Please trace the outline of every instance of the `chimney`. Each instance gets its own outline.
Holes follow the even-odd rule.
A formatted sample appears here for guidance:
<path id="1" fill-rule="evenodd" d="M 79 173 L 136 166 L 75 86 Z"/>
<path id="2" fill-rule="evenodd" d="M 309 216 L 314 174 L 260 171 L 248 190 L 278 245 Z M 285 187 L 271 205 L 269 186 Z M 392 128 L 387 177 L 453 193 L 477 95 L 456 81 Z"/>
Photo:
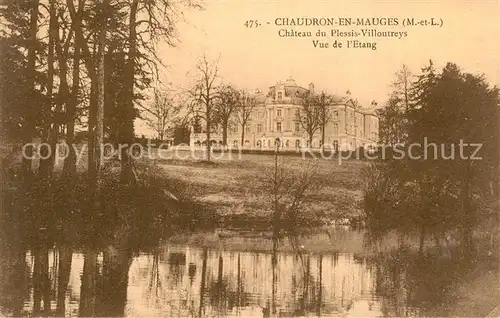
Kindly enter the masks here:
<path id="1" fill-rule="evenodd" d="M 315 84 L 311 83 L 309 85 L 309 91 L 310 95 L 314 95 L 314 85 Z"/>

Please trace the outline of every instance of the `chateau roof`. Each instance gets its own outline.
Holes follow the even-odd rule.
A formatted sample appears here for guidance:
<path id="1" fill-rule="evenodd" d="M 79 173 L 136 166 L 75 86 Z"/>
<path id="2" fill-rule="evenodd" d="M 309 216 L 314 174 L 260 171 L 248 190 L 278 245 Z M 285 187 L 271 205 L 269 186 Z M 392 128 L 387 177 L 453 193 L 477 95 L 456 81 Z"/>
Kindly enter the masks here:
<path id="1" fill-rule="evenodd" d="M 304 90 L 308 90 L 307 89 L 301 86 L 297 85 L 297 84 L 294 79 L 290 77 L 285 81 L 280 81 L 275 85 L 268 87 L 271 89 L 275 88 L 281 85 L 282 85 L 286 88 L 300 88 Z"/>
<path id="2" fill-rule="evenodd" d="M 359 111 L 364 114 L 377 116 L 376 109 L 374 108 L 360 108 Z"/>
<path id="3" fill-rule="evenodd" d="M 331 94 L 330 96 L 332 100 L 332 102 L 336 103 L 340 103 L 344 101 L 344 98 L 338 95 Z"/>
<path id="4" fill-rule="evenodd" d="M 285 86 L 297 86 L 296 81 L 291 78 L 287 79 L 285 82 Z"/>

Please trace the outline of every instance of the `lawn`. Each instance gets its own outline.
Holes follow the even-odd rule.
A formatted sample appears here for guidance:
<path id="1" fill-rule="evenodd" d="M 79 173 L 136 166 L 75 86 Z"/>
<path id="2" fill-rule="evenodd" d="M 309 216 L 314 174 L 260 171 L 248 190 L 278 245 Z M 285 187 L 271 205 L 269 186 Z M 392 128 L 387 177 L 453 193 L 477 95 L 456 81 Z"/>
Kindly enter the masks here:
<path id="1" fill-rule="evenodd" d="M 267 217 L 271 214 L 270 189 L 274 164 L 274 156 L 269 154 L 233 154 L 231 159 L 226 156 L 216 156 L 212 163 L 199 160 L 200 157 L 190 158 L 185 154 L 181 156 L 173 156 L 168 159 L 155 159 L 156 164 L 165 172 L 165 178 L 174 181 L 176 189 L 170 189 L 175 193 L 180 193 L 197 201 L 213 208 L 222 215 L 230 216 Z M 307 166 L 315 166 L 317 173 L 315 180 L 323 184 L 319 190 L 306 192 L 305 199 L 305 204 L 302 210 L 305 217 L 318 217 L 326 221 L 334 219 L 359 217 L 361 212 L 362 192 L 362 181 L 361 174 L 362 168 L 368 163 L 354 160 L 346 161 L 339 165 L 338 160 L 313 159 L 303 158 L 299 156 L 284 156 L 280 158 L 287 174 L 299 173 Z M 184 159 L 174 159 L 180 157 Z"/>

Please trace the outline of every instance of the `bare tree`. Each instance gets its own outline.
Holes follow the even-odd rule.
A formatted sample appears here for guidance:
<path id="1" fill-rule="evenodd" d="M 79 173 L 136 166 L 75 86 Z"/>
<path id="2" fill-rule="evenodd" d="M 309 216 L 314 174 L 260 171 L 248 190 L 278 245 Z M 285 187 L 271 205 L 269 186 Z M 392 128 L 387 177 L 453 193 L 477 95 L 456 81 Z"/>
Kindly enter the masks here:
<path id="1" fill-rule="evenodd" d="M 325 133 L 326 127 L 328 124 L 332 119 L 332 110 L 330 106 L 332 102 L 332 97 L 322 92 L 320 96 L 318 97 L 317 98 L 317 102 L 319 109 L 320 113 L 319 122 L 320 120 L 321 138 L 321 146 L 323 150 L 325 146 Z"/>
<path id="2" fill-rule="evenodd" d="M 404 112 L 408 113 L 410 106 L 410 93 L 412 86 L 413 79 L 413 75 L 407 66 L 408 65 L 403 64 L 402 68 L 398 71 L 397 71 L 395 75 L 395 79 L 392 85 L 394 90 L 392 94 L 399 100 L 402 102 L 402 107 Z"/>
<path id="3" fill-rule="evenodd" d="M 292 233 L 295 229 L 299 220 L 300 213 L 303 209 L 303 205 L 307 200 L 308 193 L 316 191 L 320 189 L 322 184 L 318 179 L 318 166 L 313 160 L 309 160 L 306 164 L 298 168 L 295 166 L 286 163 L 284 157 L 279 155 L 280 144 L 277 144 L 274 159 L 274 165 L 268 174 L 268 194 L 269 192 L 272 211 L 272 224 L 274 233 L 278 233 L 285 231 Z"/>
<path id="4" fill-rule="evenodd" d="M 240 103 L 240 92 L 230 85 L 222 85 L 217 89 L 219 97 L 214 105 L 214 122 L 221 124 L 222 128 L 222 138 L 223 145 L 227 145 L 227 137 L 229 125 L 231 125 L 231 119 L 234 112 L 238 107 Z"/>
<path id="5" fill-rule="evenodd" d="M 167 91 L 160 91 L 157 89 L 155 89 L 154 94 L 154 99 L 152 103 L 149 107 L 143 108 L 147 113 L 145 119 L 148 126 L 154 130 L 157 134 L 159 139 L 163 141 L 167 133 L 170 126 L 169 125 L 175 117 L 176 119 L 179 114 L 182 107 L 176 105 L 173 99 Z"/>
<path id="6" fill-rule="evenodd" d="M 252 96 L 247 92 L 243 92 L 241 95 L 241 100 L 239 104 L 238 111 L 238 120 L 241 127 L 241 146 L 245 145 L 244 144 L 245 129 L 247 125 L 250 120 L 252 113 L 257 104 L 254 96 Z"/>
<path id="7" fill-rule="evenodd" d="M 309 148 L 312 144 L 313 137 L 316 131 L 321 128 L 322 120 L 322 116 L 321 107 L 318 106 L 317 99 L 313 96 L 309 96 L 305 98 L 300 109 L 297 114 L 297 118 L 302 128 L 308 133 L 308 138 Z"/>
<path id="8" fill-rule="evenodd" d="M 217 80 L 219 77 L 219 58 L 212 62 L 208 61 L 207 57 L 204 55 L 199 60 L 196 66 L 196 81 L 194 86 L 189 93 L 191 97 L 190 112 L 195 118 L 200 118 L 204 120 L 206 124 L 206 141 L 207 161 L 211 160 L 210 151 L 211 153 L 211 131 L 213 123 L 215 102 L 219 96 L 217 90 Z"/>

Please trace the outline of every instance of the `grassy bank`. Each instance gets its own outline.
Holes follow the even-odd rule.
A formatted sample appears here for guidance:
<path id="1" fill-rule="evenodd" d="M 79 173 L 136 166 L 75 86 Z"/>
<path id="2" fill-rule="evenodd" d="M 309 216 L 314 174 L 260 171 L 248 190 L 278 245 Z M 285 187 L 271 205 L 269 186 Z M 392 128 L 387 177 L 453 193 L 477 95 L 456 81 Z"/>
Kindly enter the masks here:
<path id="1" fill-rule="evenodd" d="M 22 190 L 17 181 L 4 179 L 2 189 L 4 212 L 3 219 L 21 215 L 23 219 L 16 223 L 23 224 L 28 234 L 34 229 L 48 225 L 63 228 L 70 219 L 70 236 L 93 223 L 100 225 L 111 224 L 116 219 L 139 224 L 140 231 L 153 227 L 159 230 L 166 224 L 177 223 L 174 227 L 196 228 L 208 223 L 215 226 L 255 229 L 269 229 L 272 212 L 271 194 L 272 174 L 275 157 L 271 154 L 224 154 L 214 154 L 212 162 L 202 161 L 203 153 L 192 157 L 190 151 L 175 153 L 171 150 L 160 160 L 158 155 L 136 161 L 136 171 L 139 184 L 138 188 L 130 189 L 119 186 L 119 163 L 115 158 L 105 162 L 102 199 L 104 203 L 102 211 L 91 213 L 92 205 L 88 196 L 90 192 L 86 178 L 86 155 L 82 154 L 82 160 L 77 164 L 78 172 L 73 181 L 61 177 L 62 159 L 56 162 L 54 178 L 48 182 L 35 178 L 29 187 Z M 342 219 L 356 220 L 360 218 L 362 197 L 360 172 L 367 162 L 353 160 L 343 162 L 340 166 L 337 160 L 310 159 L 297 156 L 283 156 L 283 165 L 279 167 L 287 174 L 300 174 L 304 166 L 315 166 L 317 171 L 315 182 L 321 182 L 319 190 L 305 193 L 304 202 L 298 217 L 298 226 L 319 225 Z M 18 155 L 7 148 L 2 158 L 12 157 L 18 160 L 3 160 L 4 168 L 15 167 L 20 161 Z M 33 160 L 33 171 L 37 170 L 38 160 Z M 170 192 L 179 200 L 171 201 Z"/>
<path id="2" fill-rule="evenodd" d="M 171 184 L 170 189 L 174 192 L 184 197 L 188 197 L 220 214 L 227 223 L 244 226 L 250 224 L 257 226 L 262 223 L 267 223 L 272 213 L 271 192 L 274 159 L 274 155 L 264 155 L 245 154 L 238 156 L 216 158 L 211 163 L 195 159 L 170 159 L 156 160 L 155 164 L 164 172 L 164 177 Z M 362 182 L 360 175 L 361 170 L 367 163 L 359 161 L 345 161 L 340 166 L 336 160 L 316 160 L 298 157 L 286 156 L 282 158 L 285 174 L 300 174 L 304 166 L 315 165 L 317 173 L 314 181 L 322 183 L 320 189 L 313 192 L 305 192 L 304 203 L 300 216 L 303 222 L 324 223 L 342 219 L 359 220 L 361 216 Z"/>

